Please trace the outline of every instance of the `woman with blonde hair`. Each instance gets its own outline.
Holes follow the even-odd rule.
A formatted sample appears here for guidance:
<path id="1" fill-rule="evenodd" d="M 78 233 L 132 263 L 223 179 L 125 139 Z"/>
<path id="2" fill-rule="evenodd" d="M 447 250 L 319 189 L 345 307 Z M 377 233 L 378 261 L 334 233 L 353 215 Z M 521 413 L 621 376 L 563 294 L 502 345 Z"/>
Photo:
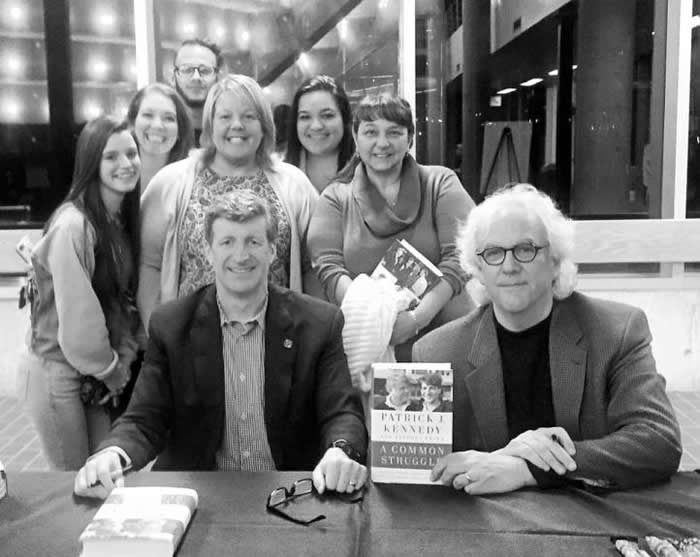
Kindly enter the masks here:
<path id="1" fill-rule="evenodd" d="M 247 190 L 256 194 L 267 202 L 278 223 L 275 260 L 271 266 L 269 280 L 276 284 L 298 291 L 314 291 L 315 277 L 305 254 L 303 242 L 318 195 L 302 170 L 274 158 L 275 132 L 272 111 L 259 85 L 251 77 L 231 73 L 221 79 L 210 89 L 203 108 L 202 149 L 193 152 L 187 159 L 168 165 L 155 175 L 141 199 L 141 255 L 140 282 L 137 300 L 142 319 L 146 325 L 154 308 L 161 303 L 186 295 L 213 281 L 214 273 L 207 256 L 207 244 L 204 234 L 203 223 L 206 207 L 233 191 Z"/>

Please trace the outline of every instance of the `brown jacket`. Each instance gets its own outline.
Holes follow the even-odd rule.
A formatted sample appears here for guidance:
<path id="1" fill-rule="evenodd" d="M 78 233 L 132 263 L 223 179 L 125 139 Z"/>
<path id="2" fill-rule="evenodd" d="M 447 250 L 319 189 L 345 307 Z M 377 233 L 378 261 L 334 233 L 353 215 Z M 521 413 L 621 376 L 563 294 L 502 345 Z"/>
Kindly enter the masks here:
<path id="1" fill-rule="evenodd" d="M 577 468 L 573 476 L 599 481 L 612 487 L 627 488 L 646 484 L 668 477 L 677 470 L 682 451 L 678 424 L 665 391 L 665 380 L 657 371 L 650 344 L 651 336 L 644 313 L 640 309 L 575 293 L 563 301 L 555 301 L 551 319 L 549 347 L 552 393 L 556 424 L 566 429 L 575 443 Z M 455 374 L 453 450 L 460 451 L 471 449 L 490 451 L 502 448 L 509 442 L 502 370 L 492 307 L 489 303 L 469 315 L 429 333 L 413 347 L 414 362 L 451 362 Z"/>

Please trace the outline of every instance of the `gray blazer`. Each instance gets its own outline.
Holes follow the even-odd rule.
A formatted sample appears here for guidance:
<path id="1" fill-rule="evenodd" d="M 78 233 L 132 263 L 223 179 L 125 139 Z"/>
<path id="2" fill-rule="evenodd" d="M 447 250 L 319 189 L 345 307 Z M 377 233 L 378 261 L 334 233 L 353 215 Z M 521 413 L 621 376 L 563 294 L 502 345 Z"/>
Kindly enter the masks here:
<path id="1" fill-rule="evenodd" d="M 665 379 L 657 373 L 650 345 L 651 336 L 645 315 L 640 309 L 575 293 L 563 301 L 555 301 L 551 320 L 549 346 L 553 404 L 556 424 L 566 429 L 575 443 L 577 469 L 573 475 L 621 488 L 643 485 L 668 477 L 677 470 L 682 451 L 678 424 L 665 391 Z M 509 442 L 501 360 L 491 304 L 486 304 L 468 315 L 429 333 L 413 347 L 413 360 L 419 362 L 451 362 L 454 372 L 454 422 L 453 451 L 472 449 L 489 452 L 503 447 Z"/>

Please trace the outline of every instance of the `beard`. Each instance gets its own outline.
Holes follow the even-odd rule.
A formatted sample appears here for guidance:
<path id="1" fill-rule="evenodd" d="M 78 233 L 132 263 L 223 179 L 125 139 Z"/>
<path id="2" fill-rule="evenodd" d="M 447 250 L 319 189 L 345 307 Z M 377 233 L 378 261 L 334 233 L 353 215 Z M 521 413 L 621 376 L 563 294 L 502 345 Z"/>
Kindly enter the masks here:
<path id="1" fill-rule="evenodd" d="M 192 109 L 202 109 L 205 103 L 205 100 L 193 100 L 187 96 L 186 92 L 182 89 L 175 80 L 175 88 L 187 106 Z"/>

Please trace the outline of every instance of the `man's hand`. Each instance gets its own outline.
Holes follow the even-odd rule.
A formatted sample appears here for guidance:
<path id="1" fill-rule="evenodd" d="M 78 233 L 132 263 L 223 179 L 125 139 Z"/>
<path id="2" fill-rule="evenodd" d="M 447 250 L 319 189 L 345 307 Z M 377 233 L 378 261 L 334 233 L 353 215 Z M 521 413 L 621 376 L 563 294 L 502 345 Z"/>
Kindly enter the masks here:
<path id="1" fill-rule="evenodd" d="M 560 475 L 576 470 L 577 466 L 572 456 L 575 455 L 575 446 L 565 429 L 560 427 L 549 427 L 525 431 L 513 439 L 502 449 L 495 451 L 500 454 L 518 457 L 526 460 L 545 471 L 553 470 Z"/>
<path id="2" fill-rule="evenodd" d="M 124 482 L 123 473 L 119 454 L 115 451 L 107 449 L 98 453 L 87 460 L 85 464 L 79 471 L 74 481 L 74 493 L 79 496 L 90 497 L 105 499 L 115 487 L 124 487 Z"/>
<path id="3" fill-rule="evenodd" d="M 523 459 L 497 453 L 490 453 L 471 450 L 466 452 L 452 453 L 440 459 L 431 472 L 431 481 L 439 481 L 445 485 L 451 485 L 456 489 L 463 490 L 470 495 L 479 495 L 511 492 L 526 486 L 536 484 Z"/>
<path id="4" fill-rule="evenodd" d="M 312 475 L 314 485 L 318 493 L 323 493 L 326 489 L 349 493 L 361 488 L 365 484 L 367 477 L 367 471 L 366 467 L 353 460 L 349 457 L 339 448 L 335 447 L 330 447 L 325 453 L 315 468 Z"/>

